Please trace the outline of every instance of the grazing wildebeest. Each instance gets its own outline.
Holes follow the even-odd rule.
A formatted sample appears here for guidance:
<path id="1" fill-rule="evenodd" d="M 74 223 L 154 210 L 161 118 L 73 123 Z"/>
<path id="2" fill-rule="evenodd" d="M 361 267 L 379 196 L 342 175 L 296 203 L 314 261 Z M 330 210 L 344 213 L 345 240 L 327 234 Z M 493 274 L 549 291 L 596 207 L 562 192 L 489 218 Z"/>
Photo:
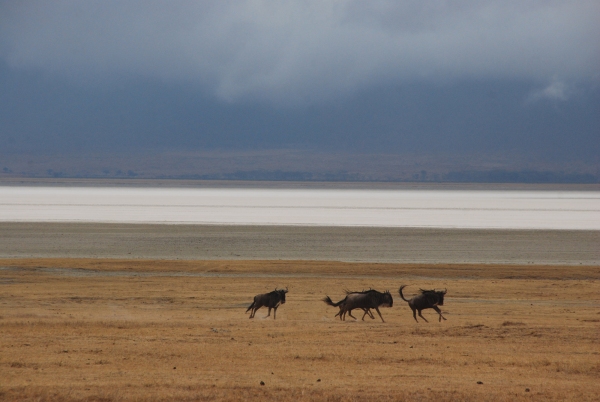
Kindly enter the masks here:
<path id="1" fill-rule="evenodd" d="M 347 313 L 354 319 L 350 312 L 354 309 L 361 309 L 365 312 L 363 316 L 363 321 L 365 315 L 369 313 L 369 309 L 375 309 L 379 315 L 383 322 L 385 322 L 379 310 L 379 307 L 392 307 L 393 303 L 393 299 L 389 291 L 381 292 L 374 290 L 370 290 L 366 291 L 350 293 L 343 299 L 336 303 L 334 303 L 327 295 L 323 300 L 326 304 L 340 308 L 340 312 L 335 316 L 339 315 L 341 320 L 345 320 L 345 314 Z"/>
<path id="2" fill-rule="evenodd" d="M 288 291 L 287 287 L 285 290 L 276 288 L 275 290 L 269 293 L 256 295 L 253 302 L 246 311 L 246 313 L 251 310 L 252 310 L 249 318 L 254 318 L 255 314 L 257 310 L 264 306 L 268 308 L 268 314 L 265 318 L 270 316 L 271 309 L 275 310 L 274 311 L 274 320 L 276 317 L 276 311 L 280 304 L 285 304 L 286 300 L 286 294 Z"/>
<path id="3" fill-rule="evenodd" d="M 402 285 L 399 289 L 399 293 L 402 299 L 407 302 L 409 306 L 412 310 L 414 319 L 418 322 L 416 315 L 417 311 L 419 316 L 428 322 L 421 314 L 422 310 L 430 308 L 434 309 L 439 315 L 440 323 L 442 319 L 446 320 L 438 306 L 443 306 L 444 302 L 444 295 L 446 294 L 447 290 L 440 291 L 419 289 L 421 293 L 408 300 L 404 298 L 402 291 L 407 285 Z"/>

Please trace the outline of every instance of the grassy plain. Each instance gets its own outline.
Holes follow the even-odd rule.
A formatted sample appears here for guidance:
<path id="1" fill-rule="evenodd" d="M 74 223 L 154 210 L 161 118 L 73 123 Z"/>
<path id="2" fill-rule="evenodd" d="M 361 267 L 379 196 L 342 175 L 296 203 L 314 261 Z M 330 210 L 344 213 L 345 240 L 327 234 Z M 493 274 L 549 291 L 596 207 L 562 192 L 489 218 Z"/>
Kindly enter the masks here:
<path id="1" fill-rule="evenodd" d="M 308 261 L 160 261 L 90 259 L 0 259 L 0 400 L 118 401 L 209 400 L 428 400 L 445 401 L 468 400 L 597 400 L 600 390 L 600 266 L 561 266 L 372 264 Z M 385 322 L 370 319 L 342 322 L 334 317 L 336 310 L 320 301 L 327 294 L 335 300 L 343 298 L 343 289 L 359 290 L 371 287 L 393 291 L 394 307 L 381 309 Z M 415 294 L 419 288 L 448 288 L 444 313 L 448 320 L 440 323 L 431 309 L 422 313 L 430 322 L 415 323 L 409 309 L 396 293 L 399 285 L 407 283 L 406 294 Z M 286 304 L 279 308 L 276 320 L 263 318 L 267 311 L 260 309 L 253 321 L 244 312 L 255 294 L 269 291 L 277 287 L 290 287 Z"/>

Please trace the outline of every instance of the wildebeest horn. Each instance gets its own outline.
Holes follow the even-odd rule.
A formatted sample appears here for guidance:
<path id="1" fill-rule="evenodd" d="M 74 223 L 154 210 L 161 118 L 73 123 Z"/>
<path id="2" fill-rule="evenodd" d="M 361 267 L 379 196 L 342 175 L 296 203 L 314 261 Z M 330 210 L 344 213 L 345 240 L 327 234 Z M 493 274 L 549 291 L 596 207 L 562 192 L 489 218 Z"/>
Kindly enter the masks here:
<path id="1" fill-rule="evenodd" d="M 288 291 L 288 287 L 286 286 L 285 292 L 287 293 Z"/>

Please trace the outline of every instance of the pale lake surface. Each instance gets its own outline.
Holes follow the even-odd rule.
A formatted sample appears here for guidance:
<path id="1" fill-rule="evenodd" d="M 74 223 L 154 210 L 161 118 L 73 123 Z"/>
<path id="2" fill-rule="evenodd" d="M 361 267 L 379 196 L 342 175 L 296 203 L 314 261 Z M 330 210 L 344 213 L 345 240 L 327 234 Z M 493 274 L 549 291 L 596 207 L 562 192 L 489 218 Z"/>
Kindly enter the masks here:
<path id="1" fill-rule="evenodd" d="M 0 222 L 82 222 L 249 225 L 346 226 L 450 228 L 600 230 L 600 191 L 442 190 L 330 189 L 216 188 L 164 188 L 0 186 Z"/>

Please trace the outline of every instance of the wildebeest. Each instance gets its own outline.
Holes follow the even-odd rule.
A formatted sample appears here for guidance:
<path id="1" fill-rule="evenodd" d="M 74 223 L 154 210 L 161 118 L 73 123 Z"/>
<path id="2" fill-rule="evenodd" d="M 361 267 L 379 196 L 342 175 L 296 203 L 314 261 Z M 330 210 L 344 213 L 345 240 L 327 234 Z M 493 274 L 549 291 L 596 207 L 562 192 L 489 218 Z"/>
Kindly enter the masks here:
<path id="1" fill-rule="evenodd" d="M 345 303 L 348 299 L 345 299 L 344 303 L 339 304 L 339 311 L 334 317 L 340 316 L 340 319 L 344 319 L 345 321 L 345 315 L 347 312 L 349 316 L 356 320 L 356 316 L 355 318 L 351 313 L 351 311 L 347 311 L 344 309 Z M 364 312 L 362 319 L 364 322 L 364 318 L 367 314 L 372 319 L 374 319 L 374 316 L 370 310 L 370 308 L 361 308 Z M 363 293 L 366 291 L 358 292 L 346 290 L 345 289 L 346 296 L 356 294 Z M 368 290 L 372 290 L 371 288 Z M 351 298 L 353 297 L 355 296 L 351 296 Z"/>
<path id="2" fill-rule="evenodd" d="M 383 322 L 385 322 L 379 310 L 379 307 L 393 307 L 393 299 L 389 291 L 381 292 L 372 289 L 367 291 L 347 293 L 346 297 L 335 304 L 328 295 L 322 300 L 327 304 L 336 307 L 340 307 L 340 312 L 336 315 L 340 315 L 340 320 L 345 320 L 345 314 L 348 313 L 352 318 L 356 318 L 350 314 L 353 309 L 361 309 L 365 312 L 363 316 L 363 321 L 365 315 L 369 313 L 369 309 L 375 309 L 379 315 Z"/>
<path id="3" fill-rule="evenodd" d="M 446 294 L 447 290 L 440 291 L 419 289 L 421 293 L 408 300 L 403 295 L 402 291 L 407 285 L 402 285 L 399 289 L 399 293 L 402 299 L 407 302 L 409 306 L 412 310 L 414 319 L 418 322 L 416 315 L 417 311 L 419 316 L 427 322 L 429 322 L 421 314 L 422 310 L 430 308 L 434 309 L 439 315 L 440 323 L 442 319 L 446 320 L 438 306 L 443 306 L 444 302 L 444 295 Z"/>
<path id="4" fill-rule="evenodd" d="M 254 318 L 255 314 L 257 310 L 264 306 L 268 308 L 268 313 L 265 318 L 270 316 L 271 309 L 275 310 L 274 311 L 274 319 L 276 319 L 276 310 L 281 304 L 285 304 L 286 300 L 286 294 L 288 291 L 287 287 L 285 290 L 276 288 L 274 291 L 268 293 L 256 295 L 252 304 L 247 308 L 246 313 L 251 310 L 250 318 Z"/>

